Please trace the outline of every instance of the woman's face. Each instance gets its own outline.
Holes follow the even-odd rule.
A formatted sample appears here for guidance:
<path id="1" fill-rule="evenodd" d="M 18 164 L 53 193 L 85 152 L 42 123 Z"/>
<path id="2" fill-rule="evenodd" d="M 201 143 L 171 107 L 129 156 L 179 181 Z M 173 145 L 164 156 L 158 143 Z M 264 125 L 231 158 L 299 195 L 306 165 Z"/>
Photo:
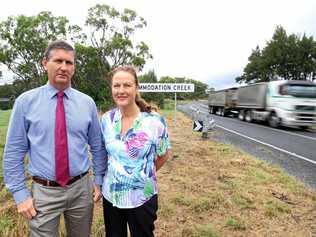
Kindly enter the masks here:
<path id="1" fill-rule="evenodd" d="M 135 104 L 135 98 L 138 91 L 138 89 L 136 85 L 134 76 L 130 73 L 125 71 L 118 71 L 113 75 L 112 80 L 112 85 L 111 87 L 113 99 L 117 106 L 122 108 L 130 106 Z"/>

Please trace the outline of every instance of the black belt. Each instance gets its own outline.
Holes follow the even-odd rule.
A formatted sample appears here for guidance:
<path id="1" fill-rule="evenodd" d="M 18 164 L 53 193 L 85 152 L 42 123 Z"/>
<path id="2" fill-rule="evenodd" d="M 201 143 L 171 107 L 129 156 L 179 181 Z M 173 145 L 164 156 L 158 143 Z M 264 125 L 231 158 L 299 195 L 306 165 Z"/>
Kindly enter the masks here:
<path id="1" fill-rule="evenodd" d="M 55 181 L 48 180 L 40 178 L 41 177 L 33 176 L 32 178 L 34 182 L 38 183 L 45 186 L 58 187 L 62 186 L 61 185 Z M 66 185 L 70 185 L 72 184 L 83 177 L 87 174 L 88 174 L 88 170 L 87 172 L 81 174 L 77 176 L 71 178 Z"/>

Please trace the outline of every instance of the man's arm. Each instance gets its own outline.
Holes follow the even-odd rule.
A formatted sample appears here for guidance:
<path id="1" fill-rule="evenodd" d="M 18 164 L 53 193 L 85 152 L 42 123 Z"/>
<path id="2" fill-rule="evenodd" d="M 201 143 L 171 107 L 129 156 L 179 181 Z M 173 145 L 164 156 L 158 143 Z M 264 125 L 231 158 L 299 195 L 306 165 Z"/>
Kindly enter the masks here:
<path id="1" fill-rule="evenodd" d="M 30 197 L 30 193 L 27 189 L 25 180 L 24 157 L 28 151 L 29 147 L 27 136 L 27 125 L 25 120 L 23 111 L 21 98 L 18 98 L 16 101 L 12 111 L 8 128 L 6 142 L 4 150 L 3 161 L 4 181 L 6 186 L 13 195 L 16 203 L 18 204 L 24 201 Z"/>
<path id="2" fill-rule="evenodd" d="M 94 171 L 95 178 L 94 183 L 95 181 L 95 186 L 94 201 L 98 201 L 99 198 L 100 200 L 101 195 L 100 186 L 102 185 L 103 181 L 103 177 L 105 173 L 107 166 L 107 155 L 102 137 L 100 125 L 98 117 L 97 110 L 95 105 L 94 103 L 92 117 L 92 122 L 89 128 L 88 135 L 88 143 L 90 146 L 90 150 L 92 154 L 93 171 Z"/>
<path id="3" fill-rule="evenodd" d="M 18 212 L 28 219 L 32 219 L 32 217 L 36 215 L 36 212 L 33 204 L 33 200 L 26 186 L 25 178 L 24 159 L 25 156 L 28 151 L 29 147 L 27 136 L 27 126 L 26 122 L 24 118 L 23 108 L 21 103 L 21 99 L 18 98 L 15 103 L 14 107 L 12 111 L 8 129 L 6 143 L 4 151 L 3 161 L 4 181 L 6 186 L 13 195 L 14 198 L 17 205 Z"/>

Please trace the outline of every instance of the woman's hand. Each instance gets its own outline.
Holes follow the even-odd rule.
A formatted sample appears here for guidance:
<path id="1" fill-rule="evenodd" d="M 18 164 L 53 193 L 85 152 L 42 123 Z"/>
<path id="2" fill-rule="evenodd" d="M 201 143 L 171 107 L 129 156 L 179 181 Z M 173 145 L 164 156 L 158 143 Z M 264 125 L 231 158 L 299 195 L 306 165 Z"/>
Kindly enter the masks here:
<path id="1" fill-rule="evenodd" d="M 171 153 L 170 149 L 169 151 L 168 149 L 165 154 L 161 156 L 158 156 L 155 162 L 156 170 L 157 171 L 161 168 L 168 159 Z"/>

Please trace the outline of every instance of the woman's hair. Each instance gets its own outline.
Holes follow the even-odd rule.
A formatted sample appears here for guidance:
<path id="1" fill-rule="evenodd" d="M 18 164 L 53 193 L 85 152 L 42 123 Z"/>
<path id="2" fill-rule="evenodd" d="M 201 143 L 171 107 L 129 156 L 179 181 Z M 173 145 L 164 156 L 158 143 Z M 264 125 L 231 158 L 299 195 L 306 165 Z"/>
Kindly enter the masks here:
<path id="1" fill-rule="evenodd" d="M 132 66 L 126 65 L 128 66 L 120 66 L 113 69 L 110 73 L 110 84 L 112 84 L 112 79 L 113 77 L 116 73 L 121 71 L 130 73 L 134 78 L 135 80 L 136 87 L 139 88 L 139 83 L 136 71 L 134 67 Z M 135 98 L 135 102 L 139 108 L 141 112 L 146 112 L 157 111 L 157 109 L 156 107 L 151 105 L 144 100 L 139 93 L 138 91 Z"/>

